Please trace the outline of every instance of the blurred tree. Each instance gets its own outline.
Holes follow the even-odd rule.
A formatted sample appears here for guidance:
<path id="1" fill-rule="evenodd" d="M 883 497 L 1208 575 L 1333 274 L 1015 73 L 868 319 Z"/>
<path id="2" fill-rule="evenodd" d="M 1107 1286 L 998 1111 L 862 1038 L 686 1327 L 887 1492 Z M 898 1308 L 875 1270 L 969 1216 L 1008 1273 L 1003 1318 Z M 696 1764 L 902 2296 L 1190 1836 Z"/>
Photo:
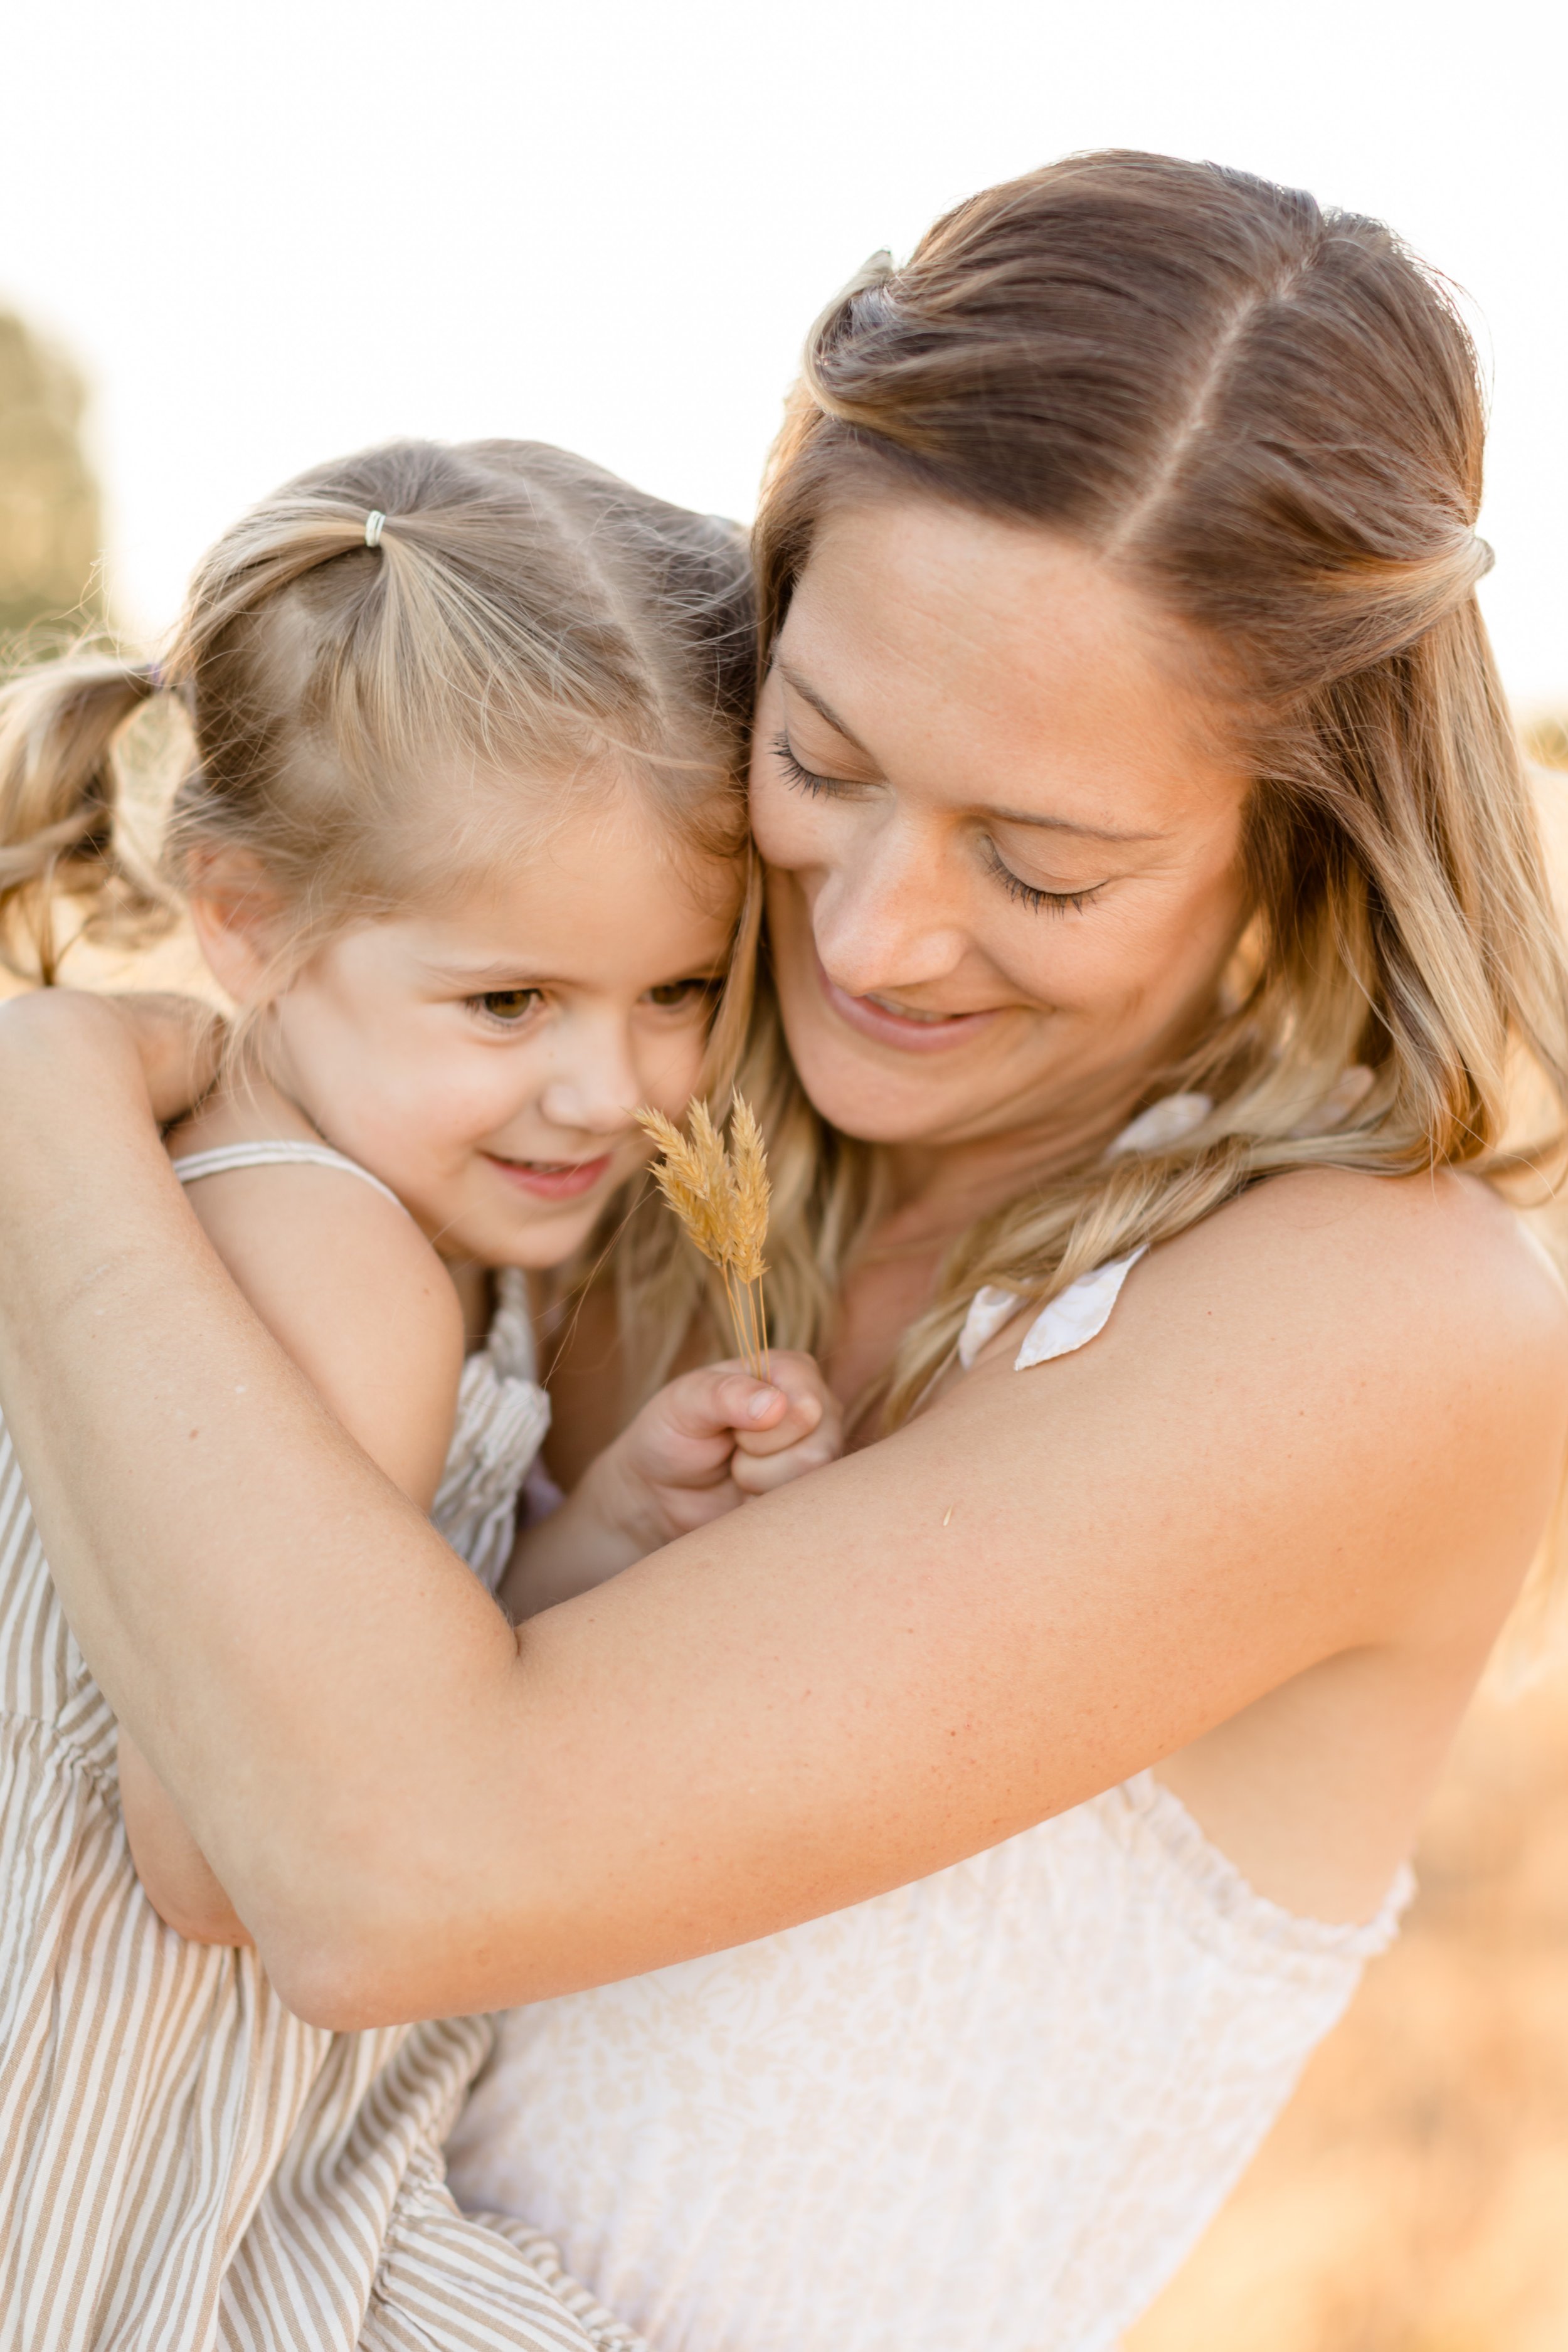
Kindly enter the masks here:
<path id="1" fill-rule="evenodd" d="M 1568 719 L 1560 715 L 1539 716 L 1523 729 L 1523 739 L 1527 756 L 1539 765 L 1555 769 L 1568 769 Z"/>
<path id="2" fill-rule="evenodd" d="M 86 393 L 68 360 L 34 335 L 18 317 L 0 310 L 0 640 L 15 640 L 41 623 L 59 622 L 71 630 L 101 624 L 104 617 L 100 572 L 100 509 L 99 488 L 79 437 Z"/>

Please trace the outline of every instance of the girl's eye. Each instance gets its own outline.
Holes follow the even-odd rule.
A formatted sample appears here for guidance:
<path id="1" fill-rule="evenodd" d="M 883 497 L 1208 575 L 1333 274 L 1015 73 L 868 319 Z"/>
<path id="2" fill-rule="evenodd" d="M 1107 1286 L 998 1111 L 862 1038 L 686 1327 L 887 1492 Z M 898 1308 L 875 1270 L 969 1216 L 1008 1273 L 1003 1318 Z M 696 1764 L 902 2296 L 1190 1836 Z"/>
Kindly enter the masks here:
<path id="1" fill-rule="evenodd" d="M 722 982 L 714 977 L 687 979 L 658 986 L 647 992 L 647 1002 L 662 1009 L 693 1009 L 709 1004 L 718 997 Z"/>
<path id="2" fill-rule="evenodd" d="M 1079 891 L 1053 891 L 1027 884 L 1004 862 L 994 843 L 988 840 L 985 845 L 988 861 L 1009 898 L 1037 911 L 1047 910 L 1058 914 L 1079 911 L 1098 898 L 1105 885 L 1091 886 Z"/>
<path id="3" fill-rule="evenodd" d="M 844 783 L 806 768 L 795 755 L 787 735 L 781 733 L 773 739 L 772 747 L 790 785 L 814 797 L 835 793 L 847 788 Z"/>
<path id="4" fill-rule="evenodd" d="M 531 1014 L 542 1001 L 542 992 L 531 987 L 489 992 L 468 1001 L 471 1006 L 502 1025 L 516 1025 Z"/>

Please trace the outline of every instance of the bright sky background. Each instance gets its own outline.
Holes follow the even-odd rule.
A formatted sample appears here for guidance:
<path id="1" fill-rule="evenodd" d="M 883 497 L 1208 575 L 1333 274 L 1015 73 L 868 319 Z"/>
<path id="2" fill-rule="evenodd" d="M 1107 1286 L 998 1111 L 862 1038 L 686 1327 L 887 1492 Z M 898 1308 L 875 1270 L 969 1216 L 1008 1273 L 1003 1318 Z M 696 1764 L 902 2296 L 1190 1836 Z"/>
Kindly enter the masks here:
<path id="1" fill-rule="evenodd" d="M 202 546 L 248 501 L 304 465 L 394 434 L 536 436 L 569 444 L 677 500 L 745 516 L 805 328 L 829 295 L 877 246 L 905 251 L 941 208 L 982 185 L 1071 150 L 1112 142 L 1217 158 L 1387 217 L 1468 293 L 1485 337 L 1496 417 L 1485 527 L 1500 559 L 1485 597 L 1508 680 L 1521 707 L 1568 706 L 1568 146 L 1560 118 L 1568 20 L 1561 0 L 1321 0 L 1311 8 L 1263 0 L 82 0 L 7 11 L 0 167 L 0 301 L 13 300 L 70 347 L 94 383 L 93 441 L 111 499 L 110 572 L 120 609 L 140 626 L 163 625 Z"/>

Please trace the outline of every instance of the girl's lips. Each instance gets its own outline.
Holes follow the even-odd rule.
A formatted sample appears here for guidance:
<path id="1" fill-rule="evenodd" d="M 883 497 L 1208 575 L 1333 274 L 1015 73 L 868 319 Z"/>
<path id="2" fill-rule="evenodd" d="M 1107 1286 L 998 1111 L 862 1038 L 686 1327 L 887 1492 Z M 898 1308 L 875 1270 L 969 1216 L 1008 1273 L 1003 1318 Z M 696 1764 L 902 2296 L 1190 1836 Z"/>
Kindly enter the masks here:
<path id="1" fill-rule="evenodd" d="M 591 1192 L 602 1180 L 611 1164 L 612 1155 L 605 1153 L 593 1160 L 578 1163 L 536 1162 L 511 1160 L 487 1153 L 492 1166 L 510 1183 L 538 1198 L 555 1201 L 574 1199 Z"/>
<path id="2" fill-rule="evenodd" d="M 879 1043 L 910 1052 L 927 1054 L 945 1052 L 969 1042 L 996 1017 L 993 1011 L 954 1015 L 919 1016 L 899 1013 L 870 996 L 852 996 L 831 981 L 818 959 L 817 971 L 822 992 L 834 1012 L 849 1026 Z"/>

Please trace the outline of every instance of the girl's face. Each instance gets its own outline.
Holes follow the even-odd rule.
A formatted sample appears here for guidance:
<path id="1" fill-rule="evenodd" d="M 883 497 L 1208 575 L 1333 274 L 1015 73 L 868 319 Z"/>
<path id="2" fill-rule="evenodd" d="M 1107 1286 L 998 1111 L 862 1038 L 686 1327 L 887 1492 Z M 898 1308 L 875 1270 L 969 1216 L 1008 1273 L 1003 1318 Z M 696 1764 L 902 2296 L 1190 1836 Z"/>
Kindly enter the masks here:
<path id="1" fill-rule="evenodd" d="M 1242 845 L 1248 778 L 1196 680 L 1196 662 L 1151 604 L 1094 556 L 1042 530 L 1012 526 L 933 501 L 887 498 L 841 510 L 826 520 L 795 593 L 762 699 L 752 775 L 753 832 L 770 869 L 770 932 L 789 1045 L 812 1101 L 844 1131 L 881 1143 L 936 1147 L 1113 1118 L 1204 1018 L 1246 916 Z"/>
<path id="2" fill-rule="evenodd" d="M 732 866 L 674 854 L 667 830 L 629 789 L 566 821 L 526 857 L 496 872 L 456 904 L 350 930 L 321 950 L 271 1008 L 265 1034 L 268 1072 L 333 1145 L 362 1163 L 395 1192 L 444 1255 L 499 1265 L 546 1266 L 565 1260 L 586 1238 L 611 1192 L 646 1160 L 649 1149 L 632 1114 L 647 1103 L 679 1118 L 698 1086 L 714 996 L 727 965 L 739 884 Z"/>

